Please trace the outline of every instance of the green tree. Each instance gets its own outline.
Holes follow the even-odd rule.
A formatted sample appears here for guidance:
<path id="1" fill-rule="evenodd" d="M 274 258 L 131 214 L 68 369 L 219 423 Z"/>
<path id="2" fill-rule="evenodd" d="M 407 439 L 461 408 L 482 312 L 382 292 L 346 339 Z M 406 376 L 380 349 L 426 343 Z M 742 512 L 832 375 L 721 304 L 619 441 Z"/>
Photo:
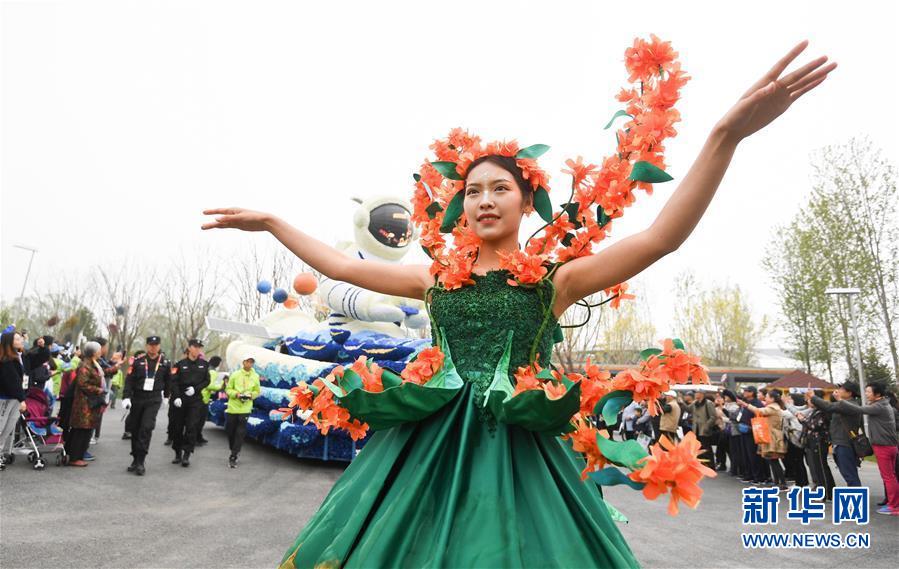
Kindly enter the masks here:
<path id="1" fill-rule="evenodd" d="M 676 284 L 675 332 L 685 343 L 689 351 L 697 353 L 702 356 L 704 363 L 711 366 L 753 366 L 756 345 L 768 326 L 767 319 L 763 317 L 759 323 L 755 321 L 747 298 L 739 286 L 715 286 L 707 290 L 700 287 L 692 274 L 688 273 L 680 276 Z"/>
<path id="2" fill-rule="evenodd" d="M 886 348 L 892 361 L 893 375 L 899 374 L 899 351 L 897 347 L 897 319 L 899 315 L 899 195 L 896 184 L 896 169 L 867 138 L 853 138 L 845 144 L 825 147 L 813 158 L 814 190 L 805 214 L 809 224 L 816 227 L 823 238 L 822 245 L 833 286 L 854 286 L 861 289 L 862 295 L 858 303 L 861 314 L 859 323 L 866 328 L 877 327 L 876 334 Z M 844 352 L 850 354 L 848 316 L 841 303 L 837 303 L 837 312 L 844 339 Z M 851 366 L 851 355 L 847 359 Z"/>
<path id="3" fill-rule="evenodd" d="M 862 362 L 865 374 L 865 379 L 867 383 L 879 382 L 889 384 L 895 383 L 894 378 L 890 366 L 883 361 L 877 347 L 869 344 L 862 355 Z M 857 367 L 853 365 L 849 369 L 849 379 L 857 382 L 858 378 Z"/>

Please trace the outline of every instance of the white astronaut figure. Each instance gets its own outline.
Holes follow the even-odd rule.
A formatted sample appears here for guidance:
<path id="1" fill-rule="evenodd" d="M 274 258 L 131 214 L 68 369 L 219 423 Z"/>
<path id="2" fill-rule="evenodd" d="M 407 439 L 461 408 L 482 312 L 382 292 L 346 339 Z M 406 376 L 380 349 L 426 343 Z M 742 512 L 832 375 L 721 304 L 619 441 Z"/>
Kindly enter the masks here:
<path id="1" fill-rule="evenodd" d="M 360 205 L 354 215 L 354 242 L 342 242 L 337 244 L 337 249 L 350 256 L 392 263 L 399 263 L 417 237 L 417 231 L 410 219 L 411 205 L 406 201 L 397 197 L 382 196 L 364 201 L 354 198 Z M 319 287 L 319 295 L 332 311 L 329 320 L 329 326 L 340 326 L 355 320 L 370 322 L 401 323 L 415 329 L 427 327 L 429 321 L 423 302 L 374 292 L 348 283 L 323 277 Z"/>

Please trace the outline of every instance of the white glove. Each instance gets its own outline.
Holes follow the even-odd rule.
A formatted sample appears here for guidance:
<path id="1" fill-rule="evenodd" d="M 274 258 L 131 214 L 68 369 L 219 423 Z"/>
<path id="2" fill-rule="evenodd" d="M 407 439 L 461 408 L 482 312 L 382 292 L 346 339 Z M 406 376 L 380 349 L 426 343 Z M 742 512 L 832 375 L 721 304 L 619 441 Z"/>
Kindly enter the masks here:
<path id="1" fill-rule="evenodd" d="M 193 396 L 195 392 L 194 387 L 192 386 L 188 386 L 185 390 L 185 394 L 188 396 Z"/>
<path id="2" fill-rule="evenodd" d="M 426 312 L 423 311 L 416 314 L 406 316 L 405 324 L 408 328 L 417 329 L 425 328 L 430 322 L 429 318 Z"/>
<path id="3" fill-rule="evenodd" d="M 383 302 L 374 302 L 366 306 L 365 315 L 369 321 L 384 322 L 402 322 L 406 316 L 404 312 L 397 306 Z"/>
<path id="4" fill-rule="evenodd" d="M 126 398 L 122 400 L 122 406 L 125 410 L 129 410 L 131 407 L 131 403 L 130 398 Z"/>
<path id="5" fill-rule="evenodd" d="M 177 398 L 173 400 L 173 403 L 176 408 L 180 408 L 182 406 L 182 402 L 180 398 Z"/>

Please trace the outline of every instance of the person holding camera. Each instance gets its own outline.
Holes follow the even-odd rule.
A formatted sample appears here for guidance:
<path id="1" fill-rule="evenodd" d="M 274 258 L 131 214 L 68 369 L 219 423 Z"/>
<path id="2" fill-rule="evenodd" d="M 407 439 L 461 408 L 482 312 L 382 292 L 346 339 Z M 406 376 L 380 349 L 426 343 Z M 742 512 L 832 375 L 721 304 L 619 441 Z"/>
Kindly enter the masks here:
<path id="1" fill-rule="evenodd" d="M 226 391 L 228 402 L 226 410 L 226 423 L 225 427 L 230 449 L 229 464 L 230 468 L 236 468 L 239 454 L 246 434 L 246 428 L 248 419 L 253 406 L 253 400 L 261 393 L 259 376 L 253 368 L 255 361 L 251 356 L 242 361 L 242 368 L 231 374 L 228 381 Z"/>
<path id="2" fill-rule="evenodd" d="M 103 370 L 98 362 L 100 355 L 101 345 L 96 341 L 86 343 L 82 351 L 83 355 L 73 386 L 72 405 L 69 420 L 70 429 L 66 441 L 66 451 L 69 457 L 69 466 L 86 467 L 89 463 L 84 460 L 91 438 L 92 433 L 99 423 L 103 408 L 106 403 L 106 392 L 103 386 Z"/>
<path id="3" fill-rule="evenodd" d="M 189 467 L 190 456 L 194 450 L 196 443 L 198 416 L 205 411 L 202 401 L 202 390 L 210 384 L 209 363 L 199 356 L 204 345 L 200 339 L 191 339 L 188 343 L 188 356 L 180 361 L 172 368 L 171 393 L 171 403 L 175 408 L 172 417 L 173 450 L 175 451 L 175 459 L 171 463 Z"/>
<path id="4" fill-rule="evenodd" d="M 135 358 L 125 380 L 122 404 L 123 408 L 129 411 L 125 427 L 128 435 L 131 441 L 131 453 L 133 460 L 127 470 L 138 475 L 145 475 L 145 458 L 148 452 L 159 409 L 162 403 L 162 393 L 170 381 L 170 364 L 166 359 L 160 348 L 160 336 L 148 336 L 146 340 L 146 352 Z"/>

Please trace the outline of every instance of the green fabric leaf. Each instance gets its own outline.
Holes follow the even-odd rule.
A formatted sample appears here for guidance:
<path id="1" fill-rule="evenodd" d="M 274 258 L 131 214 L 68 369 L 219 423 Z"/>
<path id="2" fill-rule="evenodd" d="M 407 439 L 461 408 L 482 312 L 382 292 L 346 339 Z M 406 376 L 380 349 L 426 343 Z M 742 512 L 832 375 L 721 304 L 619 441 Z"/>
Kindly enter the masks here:
<path id="1" fill-rule="evenodd" d="M 419 182 L 421 179 L 421 178 L 420 174 L 416 173 L 414 173 L 413 176 L 413 178 L 415 182 Z"/>
<path id="2" fill-rule="evenodd" d="M 403 383 L 402 377 L 391 370 L 383 368 L 381 377 L 383 385 L 385 389 L 398 386 Z"/>
<path id="3" fill-rule="evenodd" d="M 597 471 L 588 473 L 588 476 L 597 484 L 601 486 L 613 486 L 622 484 L 627 485 L 636 490 L 642 490 L 645 484 L 637 482 L 631 479 L 624 473 L 616 467 L 607 467 Z"/>
<path id="4" fill-rule="evenodd" d="M 496 366 L 493 379 L 490 385 L 486 391 L 486 396 L 484 402 L 484 406 L 492 406 L 500 405 L 514 393 L 514 387 L 509 379 L 509 364 L 511 352 L 511 347 L 513 335 L 513 331 L 509 330 L 504 351 L 499 361 Z M 494 412 L 495 417 L 499 418 L 498 409 L 491 408 Z"/>
<path id="5" fill-rule="evenodd" d="M 422 245 L 421 248 L 424 252 L 429 258 L 433 259 L 433 255 L 430 250 L 426 247 Z"/>
<path id="6" fill-rule="evenodd" d="M 604 500 L 604 503 L 613 521 L 626 524 L 630 522 L 627 517 L 608 502 Z"/>
<path id="7" fill-rule="evenodd" d="M 632 392 L 625 390 L 615 390 L 603 396 L 594 408 L 593 413 L 597 415 L 601 414 L 607 426 L 613 425 L 617 420 L 617 416 L 620 409 L 632 402 L 633 398 Z"/>
<path id="8" fill-rule="evenodd" d="M 357 389 L 362 389 L 363 385 L 362 378 L 354 371 L 348 368 L 345 368 L 343 376 L 338 382 L 338 383 L 347 393 Z"/>
<path id="9" fill-rule="evenodd" d="M 325 386 L 333 393 L 335 397 L 340 398 L 344 397 L 345 393 L 341 387 L 337 384 L 326 381 L 324 381 Z"/>
<path id="10" fill-rule="evenodd" d="M 459 190 L 453 197 L 448 204 L 441 224 L 440 231 L 443 233 L 450 233 L 453 229 L 459 218 L 463 212 L 464 190 Z"/>
<path id="11" fill-rule="evenodd" d="M 564 333 L 559 323 L 557 323 L 553 330 L 553 334 L 552 339 L 553 343 L 556 344 L 562 342 L 565 338 Z"/>
<path id="12" fill-rule="evenodd" d="M 534 207 L 540 216 L 545 222 L 549 223 L 553 221 L 552 204 L 547 190 L 541 186 L 537 188 L 533 195 Z"/>
<path id="13" fill-rule="evenodd" d="M 684 343 L 678 338 L 674 338 L 673 340 L 673 344 L 675 348 L 681 350 L 686 351 L 685 348 Z"/>
<path id="14" fill-rule="evenodd" d="M 438 388 L 461 388 L 464 382 L 455 367 L 445 336 L 445 332 L 441 328 L 441 350 L 444 354 L 444 363 L 441 369 L 436 372 L 426 384 L 427 387 Z"/>
<path id="15" fill-rule="evenodd" d="M 455 162 L 445 161 L 435 161 L 430 164 L 442 175 L 446 178 L 453 180 L 463 180 L 463 177 L 459 175 L 456 169 L 457 164 Z"/>
<path id="16" fill-rule="evenodd" d="M 617 118 L 623 116 L 627 116 L 633 118 L 631 115 L 624 110 L 618 110 L 612 117 L 604 128 L 604 129 L 609 129 Z"/>
<path id="17" fill-rule="evenodd" d="M 538 379 L 549 380 L 556 380 L 552 374 L 552 370 L 547 368 L 540 371 L 536 376 Z"/>
<path id="18" fill-rule="evenodd" d="M 316 386 L 311 383 L 306 384 L 312 392 L 313 394 L 313 398 L 319 394 L 320 392 L 320 388 Z"/>
<path id="19" fill-rule="evenodd" d="M 637 161 L 633 167 L 629 179 L 633 181 L 640 181 L 652 183 L 659 183 L 673 180 L 673 178 L 663 170 L 647 161 Z"/>
<path id="20" fill-rule="evenodd" d="M 515 156 L 516 159 L 535 159 L 541 156 L 551 148 L 547 145 L 541 144 L 535 144 L 519 150 Z"/>
<path id="21" fill-rule="evenodd" d="M 504 423 L 517 425 L 528 430 L 536 432 L 556 435 L 564 433 L 574 414 L 578 412 L 580 404 L 580 381 L 572 384 L 561 398 L 553 400 L 548 398 L 543 390 L 528 390 L 506 400 L 502 405 L 502 412 L 497 418 Z"/>
<path id="22" fill-rule="evenodd" d="M 374 393 L 358 389 L 348 393 L 340 399 L 340 404 L 349 411 L 352 417 L 367 423 L 373 431 L 387 429 L 401 424 L 420 421 L 434 413 L 451 401 L 461 390 L 464 384 L 456 369 L 443 333 L 442 337 L 441 348 L 445 355 L 443 366 L 425 386 L 407 382 L 402 382 L 401 377 L 389 370 L 383 370 L 382 378 L 385 388 L 382 392 Z"/>
<path id="23" fill-rule="evenodd" d="M 438 212 L 443 211 L 443 207 L 439 203 L 435 201 L 428 205 L 425 211 L 428 215 L 430 219 L 434 219 Z"/>
<path id="24" fill-rule="evenodd" d="M 662 353 L 662 350 L 657 348 L 649 348 L 641 351 L 640 356 L 641 360 L 645 360 L 649 359 L 652 355 L 658 355 Z"/>
<path id="25" fill-rule="evenodd" d="M 376 393 L 369 392 L 359 389 L 349 393 L 340 399 L 340 404 L 350 412 L 351 416 L 364 422 L 374 431 L 386 429 L 405 423 L 421 421 L 440 409 L 460 393 L 461 388 L 419 386 L 413 383 L 406 382 L 401 385 Z"/>
<path id="26" fill-rule="evenodd" d="M 600 452 L 609 460 L 614 464 L 634 470 L 640 468 L 639 461 L 648 455 L 646 451 L 636 440 L 617 441 L 609 440 L 597 432 L 597 442 Z"/>
<path id="27" fill-rule="evenodd" d="M 563 237 L 561 241 L 561 244 L 566 247 L 570 246 L 570 245 L 573 240 L 575 236 L 575 234 L 571 232 L 567 232 Z"/>

